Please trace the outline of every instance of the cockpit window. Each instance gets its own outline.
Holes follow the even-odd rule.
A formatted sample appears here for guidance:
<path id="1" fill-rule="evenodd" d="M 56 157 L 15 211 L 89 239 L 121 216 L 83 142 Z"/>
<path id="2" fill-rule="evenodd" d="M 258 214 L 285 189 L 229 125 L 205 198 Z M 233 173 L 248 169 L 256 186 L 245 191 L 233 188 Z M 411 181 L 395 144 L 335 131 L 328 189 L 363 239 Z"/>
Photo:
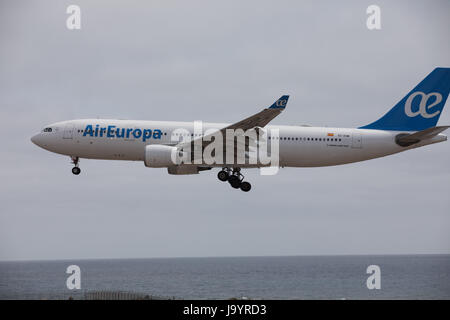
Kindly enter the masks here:
<path id="1" fill-rule="evenodd" d="M 52 132 L 52 128 L 48 127 L 49 128 L 44 128 L 44 130 L 42 131 L 47 132 Z"/>

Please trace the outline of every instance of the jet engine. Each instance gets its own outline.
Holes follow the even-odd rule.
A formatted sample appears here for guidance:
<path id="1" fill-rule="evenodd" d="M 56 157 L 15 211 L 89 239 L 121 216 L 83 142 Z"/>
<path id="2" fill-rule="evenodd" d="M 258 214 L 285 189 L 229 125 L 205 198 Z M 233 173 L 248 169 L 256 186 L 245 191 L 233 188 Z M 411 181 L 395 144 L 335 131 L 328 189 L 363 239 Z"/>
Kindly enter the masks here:
<path id="1" fill-rule="evenodd" d="M 145 166 L 150 167 L 157 168 L 173 166 L 179 164 L 180 158 L 182 157 L 183 153 L 176 148 L 176 147 L 164 145 L 146 145 L 145 150 L 144 160 Z"/>

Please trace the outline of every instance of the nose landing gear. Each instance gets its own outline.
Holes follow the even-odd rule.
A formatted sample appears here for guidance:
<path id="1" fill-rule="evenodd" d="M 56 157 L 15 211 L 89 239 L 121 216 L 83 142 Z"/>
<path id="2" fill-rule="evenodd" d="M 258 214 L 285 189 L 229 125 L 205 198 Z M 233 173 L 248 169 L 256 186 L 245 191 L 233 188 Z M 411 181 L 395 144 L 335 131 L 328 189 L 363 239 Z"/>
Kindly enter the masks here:
<path id="1" fill-rule="evenodd" d="M 71 157 L 72 161 L 72 162 L 74 165 L 74 167 L 72 169 L 72 173 L 75 175 L 79 175 L 81 173 L 81 169 L 79 167 L 79 157 Z"/>
<path id="2" fill-rule="evenodd" d="M 232 187 L 236 189 L 240 189 L 245 192 L 247 192 L 251 190 L 251 184 L 248 182 L 242 180 L 244 180 L 244 176 L 240 173 L 240 168 L 233 168 L 233 171 L 229 168 L 223 168 L 217 175 L 219 180 L 224 182 L 228 181 L 231 186 Z"/>

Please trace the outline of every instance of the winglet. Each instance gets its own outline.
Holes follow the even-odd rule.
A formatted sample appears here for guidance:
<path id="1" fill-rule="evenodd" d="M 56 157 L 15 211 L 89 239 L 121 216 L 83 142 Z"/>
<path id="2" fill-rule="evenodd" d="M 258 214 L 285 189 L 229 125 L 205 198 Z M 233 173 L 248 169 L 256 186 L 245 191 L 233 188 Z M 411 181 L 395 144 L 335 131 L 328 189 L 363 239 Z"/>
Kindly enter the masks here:
<path id="1" fill-rule="evenodd" d="M 284 109 L 286 107 L 289 97 L 288 95 L 284 95 L 281 97 L 270 106 L 269 109 Z"/>

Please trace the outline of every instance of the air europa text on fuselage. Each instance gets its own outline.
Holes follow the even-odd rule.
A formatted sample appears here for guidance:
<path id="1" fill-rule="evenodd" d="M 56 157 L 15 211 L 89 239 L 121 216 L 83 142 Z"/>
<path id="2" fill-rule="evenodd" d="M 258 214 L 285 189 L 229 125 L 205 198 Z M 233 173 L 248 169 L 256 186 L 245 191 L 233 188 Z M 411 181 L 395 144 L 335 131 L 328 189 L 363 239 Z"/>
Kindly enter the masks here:
<path id="1" fill-rule="evenodd" d="M 151 138 L 156 139 L 161 139 L 162 133 L 161 129 L 153 129 L 127 128 L 120 128 L 113 125 L 109 125 L 106 127 L 100 127 L 99 125 L 95 125 L 95 128 L 90 124 L 86 126 L 84 131 L 83 136 L 98 137 L 116 138 L 131 139 L 141 139 L 145 142 L 147 140 Z"/>

